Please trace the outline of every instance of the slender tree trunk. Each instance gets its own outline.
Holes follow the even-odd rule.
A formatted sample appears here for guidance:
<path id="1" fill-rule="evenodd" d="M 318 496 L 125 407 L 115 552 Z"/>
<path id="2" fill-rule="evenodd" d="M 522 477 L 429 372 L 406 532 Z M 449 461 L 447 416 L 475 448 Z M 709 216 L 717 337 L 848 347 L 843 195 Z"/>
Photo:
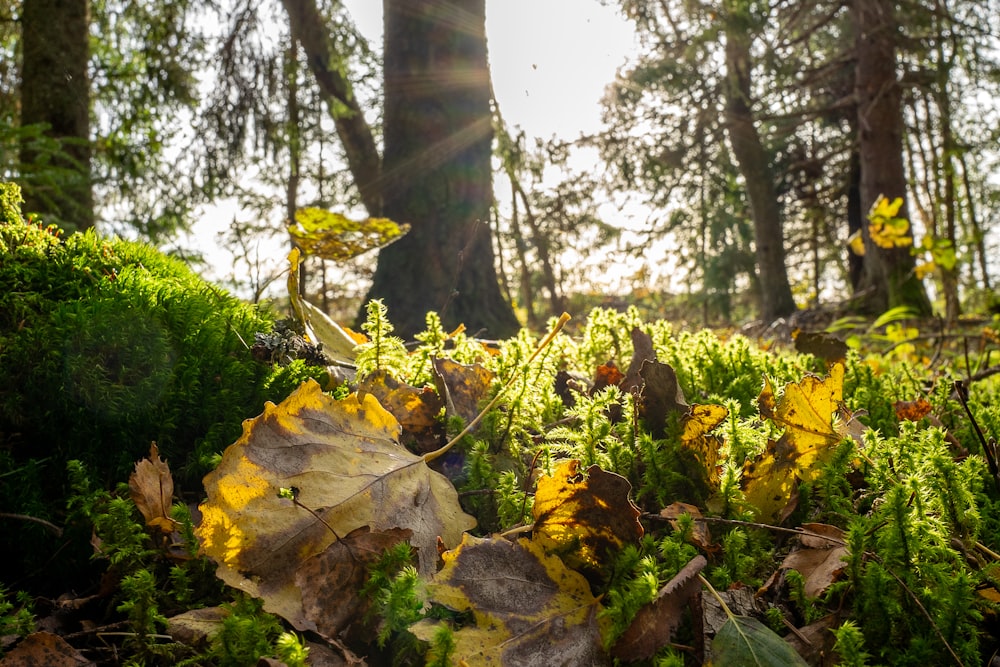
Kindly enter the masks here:
<path id="1" fill-rule="evenodd" d="M 348 164 L 359 192 L 361 201 L 371 216 L 382 216 L 381 183 L 381 159 L 372 133 L 343 69 L 335 66 L 341 56 L 330 44 L 327 25 L 315 0 L 281 0 L 288 15 L 292 37 L 301 45 L 306 54 L 308 66 L 315 76 L 346 154 Z"/>
<path id="2" fill-rule="evenodd" d="M 780 209 L 769 157 L 760 139 L 750 105 L 751 76 L 750 35 L 742 18 L 748 10 L 738 1 L 726 3 L 732 12 L 726 21 L 726 115 L 727 129 L 731 145 L 745 183 L 754 223 L 754 235 L 761 296 L 761 317 L 767 322 L 792 314 L 796 308 L 787 275 Z"/>
<path id="3" fill-rule="evenodd" d="M 489 220 L 492 201 L 492 128 L 485 30 L 485 0 L 384 0 L 384 68 L 385 84 L 383 190 L 384 214 L 397 222 L 412 224 L 410 233 L 381 251 L 369 298 L 383 298 L 399 334 L 409 337 L 423 329 L 427 309 L 438 310 L 447 328 L 463 322 L 472 333 L 501 337 L 510 335 L 520 327 L 509 304 L 503 299 L 497 279 Z"/>
<path id="4" fill-rule="evenodd" d="M 908 218 L 905 200 L 906 189 L 902 136 L 901 88 L 897 79 L 895 46 L 897 26 L 893 13 L 894 7 L 892 0 L 853 0 L 852 7 L 856 36 L 856 70 L 855 89 L 858 106 L 859 149 L 861 162 L 861 205 L 863 211 L 868 211 L 881 195 L 891 199 L 902 197 L 904 202 L 898 216 Z M 867 225 L 863 225 L 866 250 L 859 292 L 866 293 L 866 310 L 878 313 L 897 306 L 909 306 L 917 315 L 930 316 L 932 310 L 924 285 L 913 273 L 915 262 L 908 248 L 882 248 L 875 245 L 867 232 Z"/>
<path id="5" fill-rule="evenodd" d="M 89 0 L 24 0 L 21 19 L 22 29 L 21 125 L 46 124 L 45 135 L 60 142 L 59 150 L 51 156 L 51 162 L 44 168 L 37 162 L 43 157 L 36 142 L 26 140 L 22 145 L 21 155 L 25 211 L 40 213 L 44 222 L 58 224 L 70 232 L 91 228 L 94 223 L 94 208 L 91 184 L 90 109 L 90 87 L 87 68 L 89 57 Z"/>

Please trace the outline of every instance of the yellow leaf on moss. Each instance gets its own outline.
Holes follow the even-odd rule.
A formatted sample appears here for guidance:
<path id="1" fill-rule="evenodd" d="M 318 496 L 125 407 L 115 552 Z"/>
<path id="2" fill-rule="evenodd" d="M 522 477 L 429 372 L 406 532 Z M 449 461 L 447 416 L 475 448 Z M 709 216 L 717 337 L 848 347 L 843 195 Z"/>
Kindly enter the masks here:
<path id="1" fill-rule="evenodd" d="M 780 400 L 776 399 L 770 380 L 766 379 L 764 388 L 758 399 L 760 415 L 786 430 L 777 442 L 769 442 L 766 451 L 755 460 L 748 463 L 744 469 L 743 484 L 746 498 L 758 511 L 763 520 L 777 520 L 792 498 L 799 482 L 813 480 L 818 476 L 820 468 L 832 455 L 837 444 L 847 435 L 840 425 L 834 426 L 834 416 L 841 406 L 844 371 L 844 365 L 838 362 L 832 366 L 829 376 L 824 379 L 809 375 L 800 382 L 787 385 Z"/>
<path id="2" fill-rule="evenodd" d="M 629 498 L 632 485 L 623 477 L 592 465 L 585 473 L 579 470 L 579 461 L 570 460 L 560 463 L 551 476 L 542 476 L 538 482 L 532 511 L 535 522 L 532 538 L 551 552 L 559 553 L 570 566 L 598 569 L 606 563 L 606 556 L 619 552 L 626 544 L 637 544 L 643 535 L 643 529 L 638 520 L 640 511 Z"/>
<path id="3" fill-rule="evenodd" d="M 398 224 L 387 218 L 369 218 L 359 221 L 352 220 L 340 214 L 313 207 L 298 209 L 295 214 L 295 222 L 288 227 L 289 233 L 297 245 L 307 254 L 335 261 L 343 261 L 357 256 L 370 250 L 382 247 L 396 240 L 409 231 L 409 225 Z"/>
<path id="4" fill-rule="evenodd" d="M 728 417 L 728 411 L 724 406 L 711 404 L 694 404 L 682 420 L 683 430 L 681 434 L 681 441 L 683 448 L 694 456 L 701 467 L 701 471 L 704 476 L 703 480 L 711 491 L 718 490 L 720 481 L 719 452 L 722 445 L 722 439 L 710 433 Z"/>
<path id="5" fill-rule="evenodd" d="M 568 666 L 594 667 L 609 665 L 609 659 L 603 649 L 599 601 L 594 596 L 586 579 L 580 574 L 567 568 L 558 557 L 546 554 L 543 545 L 525 538 L 514 543 L 498 538 L 478 538 L 466 535 L 459 547 L 442 555 L 444 566 L 427 586 L 430 600 L 460 612 L 471 612 L 475 623 L 454 631 L 455 648 L 452 658 L 455 664 L 531 667 Z M 424 620 L 409 629 L 419 638 L 429 642 L 440 623 L 436 621 Z"/>
<path id="6" fill-rule="evenodd" d="M 196 531 L 204 553 L 219 563 L 217 574 L 224 582 L 263 599 L 267 610 L 282 616 L 300 630 L 316 630 L 315 624 L 303 611 L 303 592 L 296 583 L 296 573 L 304 563 L 356 529 L 368 526 L 373 531 L 412 530 L 411 544 L 418 549 L 419 569 L 427 577 L 436 570 L 438 538 L 455 545 L 476 522 L 459 507 L 457 493 L 449 480 L 428 468 L 421 458 L 399 445 L 400 424 L 370 393 L 360 399 L 356 393 L 338 402 L 322 392 L 318 384 L 310 379 L 278 406 L 268 402 L 262 415 L 244 422 L 243 436 L 223 453 L 221 464 L 204 478 L 207 499 L 200 507 L 202 519 Z M 291 489 L 291 494 L 280 494 L 282 489 Z"/>

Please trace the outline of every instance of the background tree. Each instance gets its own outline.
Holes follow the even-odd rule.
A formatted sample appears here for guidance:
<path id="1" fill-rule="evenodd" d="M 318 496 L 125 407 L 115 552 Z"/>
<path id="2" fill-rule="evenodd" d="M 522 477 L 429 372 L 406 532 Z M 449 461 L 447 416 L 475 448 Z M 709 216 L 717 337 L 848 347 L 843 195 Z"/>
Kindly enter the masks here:
<path id="1" fill-rule="evenodd" d="M 42 214 L 46 222 L 64 226 L 68 232 L 93 227 L 94 217 L 91 181 L 89 50 L 89 0 L 24 0 L 21 17 L 22 34 L 21 39 L 20 123 L 22 127 L 33 126 L 46 138 L 55 141 L 47 144 L 34 132 L 23 136 L 21 142 L 21 172 L 26 211 Z"/>

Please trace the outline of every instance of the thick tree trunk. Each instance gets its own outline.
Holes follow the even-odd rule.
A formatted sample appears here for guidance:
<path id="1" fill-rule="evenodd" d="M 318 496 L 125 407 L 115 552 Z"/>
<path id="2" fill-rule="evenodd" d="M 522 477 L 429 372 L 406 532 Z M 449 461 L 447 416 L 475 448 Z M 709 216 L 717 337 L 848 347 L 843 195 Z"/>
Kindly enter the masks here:
<path id="1" fill-rule="evenodd" d="M 91 155 L 89 114 L 90 88 L 87 69 L 89 56 L 89 0 L 24 0 L 21 19 L 23 60 L 21 83 L 21 126 L 46 124 L 45 135 L 59 141 L 59 149 L 44 168 L 38 161 L 43 157 L 36 142 L 25 140 L 21 149 L 22 181 L 26 212 L 40 213 L 44 222 L 58 224 L 70 232 L 93 227 L 94 217 L 90 162 Z"/>
<path id="2" fill-rule="evenodd" d="M 331 44 L 327 24 L 314 0 L 282 0 L 288 16 L 292 36 L 302 47 L 306 54 L 308 65 L 319 85 L 321 93 L 333 119 L 362 203 L 371 216 L 382 216 L 382 208 L 380 176 L 381 172 L 381 159 L 372 133 L 343 69 L 337 67 L 335 63 L 344 59 Z"/>
<path id="3" fill-rule="evenodd" d="M 727 23 L 726 38 L 727 83 L 725 87 L 727 130 L 731 145 L 745 183 L 754 223 L 754 236 L 761 297 L 761 318 L 768 322 L 793 313 L 796 308 L 787 275 L 780 209 L 769 157 L 761 141 L 750 107 L 750 35 L 741 22 L 731 15 Z"/>
<path id="4" fill-rule="evenodd" d="M 383 183 L 384 215 L 396 221 L 413 225 L 408 235 L 381 251 L 369 298 L 382 298 L 400 335 L 411 336 L 424 328 L 426 310 L 438 310 L 447 328 L 463 322 L 472 333 L 504 338 L 520 327 L 498 284 L 489 221 L 492 201 L 491 158 L 492 131 L 489 76 L 485 35 L 485 0 L 384 0 L 384 65 L 385 85 Z"/>
<path id="5" fill-rule="evenodd" d="M 852 9 L 857 39 L 857 49 L 855 89 L 858 106 L 859 149 L 861 162 L 861 207 L 866 213 L 881 195 L 892 200 L 902 196 L 905 202 L 897 215 L 908 218 L 906 203 L 906 182 L 903 158 L 901 97 L 902 93 L 897 77 L 895 46 L 897 30 L 892 0 L 853 0 Z M 881 248 L 872 243 L 865 224 L 864 231 L 866 252 L 859 291 L 865 295 L 866 309 L 877 314 L 898 306 L 907 306 L 920 315 L 930 315 L 932 310 L 924 285 L 914 274 L 915 261 L 908 248 Z"/>

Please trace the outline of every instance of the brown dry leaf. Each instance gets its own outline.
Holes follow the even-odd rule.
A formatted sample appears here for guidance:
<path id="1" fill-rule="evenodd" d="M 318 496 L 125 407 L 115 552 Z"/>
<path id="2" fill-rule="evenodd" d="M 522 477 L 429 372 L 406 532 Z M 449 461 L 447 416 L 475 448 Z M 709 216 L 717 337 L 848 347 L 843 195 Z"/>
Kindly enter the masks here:
<path id="1" fill-rule="evenodd" d="M 701 585 L 698 575 L 708 562 L 704 556 L 699 555 L 694 558 L 664 586 L 660 590 L 654 600 L 639 610 L 628 629 L 619 638 L 612 650 L 613 657 L 630 662 L 648 659 L 671 640 L 674 631 L 682 619 L 682 614 L 690 605 L 691 598 L 699 592 Z"/>
<path id="2" fill-rule="evenodd" d="M 384 370 L 379 369 L 367 376 L 357 389 L 359 394 L 370 393 L 376 397 L 382 406 L 398 420 L 402 428 L 401 443 L 410 450 L 421 454 L 436 450 L 443 445 L 444 425 L 438 417 L 445 403 L 435 391 L 428 387 L 420 389 L 396 380 Z"/>
<path id="3" fill-rule="evenodd" d="M 479 404 L 487 397 L 495 375 L 480 364 L 463 365 L 448 359 L 433 359 L 434 379 L 439 395 L 444 399 L 447 416 L 460 416 L 467 424 L 479 414 Z"/>
<path id="4" fill-rule="evenodd" d="M 812 481 L 818 476 L 820 468 L 834 452 L 837 444 L 847 435 L 841 421 L 835 428 L 833 418 L 841 407 L 844 364 L 836 363 L 825 379 L 807 375 L 800 383 L 791 383 L 786 386 L 779 402 L 776 398 L 770 380 L 765 380 L 765 386 L 758 399 L 761 417 L 770 419 L 776 424 L 785 428 L 785 432 L 777 442 L 769 442 L 766 451 L 754 461 L 748 462 L 744 470 L 743 482 L 746 498 L 758 511 L 762 520 L 777 521 L 782 517 L 800 481 Z"/>
<path id="5" fill-rule="evenodd" d="M 779 579 L 785 570 L 796 569 L 804 577 L 804 592 L 809 597 L 818 597 L 824 594 L 829 587 L 841 577 L 845 567 L 843 559 L 849 552 L 844 542 L 844 531 L 834 526 L 818 523 L 806 523 L 801 526 L 800 545 L 792 549 L 783 561 L 779 568 L 762 587 L 761 592 L 769 590 Z"/>
<path id="6" fill-rule="evenodd" d="M 129 495 L 144 517 L 147 527 L 158 529 L 164 533 L 169 534 L 175 530 L 176 523 L 170 516 L 174 486 L 171 474 L 166 461 L 160 459 L 156 442 L 151 444 L 149 457 L 136 463 L 134 472 L 129 476 Z"/>
<path id="7" fill-rule="evenodd" d="M 639 373 L 642 380 L 641 390 L 638 396 L 636 407 L 639 415 L 644 421 L 647 429 L 654 438 L 664 437 L 668 418 L 672 414 L 686 414 L 690 409 L 679 384 L 674 370 L 670 365 L 654 361 L 647 361 L 642 366 Z"/>
<path id="8" fill-rule="evenodd" d="M 793 334 L 795 347 L 798 352 L 809 354 L 828 362 L 845 361 L 848 349 L 847 344 L 832 334 L 824 332 L 807 332 L 796 330 Z"/>
<path id="9" fill-rule="evenodd" d="M 220 607 L 208 607 L 189 610 L 169 618 L 167 622 L 167 633 L 176 641 L 192 647 L 198 648 L 207 646 L 222 628 L 223 622 L 230 612 Z"/>
<path id="10" fill-rule="evenodd" d="M 592 595 L 588 582 L 582 575 L 566 567 L 558 557 L 546 554 L 542 545 L 524 538 L 515 543 L 499 538 L 482 539 L 466 535 L 459 547 L 443 554 L 444 566 L 427 587 L 431 600 L 461 612 L 472 611 L 475 624 L 454 631 L 455 649 L 452 658 L 455 664 L 492 665 L 511 667 L 603 667 L 611 663 L 603 648 L 599 600 Z M 436 621 L 424 620 L 409 628 L 419 638 L 429 642 L 440 623 Z"/>
<path id="11" fill-rule="evenodd" d="M 833 650 L 836 642 L 836 636 L 833 631 L 841 625 L 842 619 L 838 614 L 834 613 L 823 617 L 814 622 L 786 635 L 784 639 L 803 659 L 809 665 L 815 667 L 832 667 L 841 663 L 839 658 Z"/>
<path id="12" fill-rule="evenodd" d="M 644 531 L 638 520 L 641 512 L 630 499 L 631 485 L 624 477 L 592 465 L 584 474 L 579 469 L 579 461 L 570 460 L 561 462 L 551 476 L 542 476 L 538 482 L 532 511 L 535 522 L 533 533 L 534 539 L 548 550 L 561 554 L 570 566 L 598 569 L 604 564 L 607 555 L 617 553 L 626 545 L 639 543 Z"/>
<path id="13" fill-rule="evenodd" d="M 918 421 L 929 414 L 932 409 L 931 405 L 926 399 L 920 398 L 914 401 L 899 401 L 895 402 L 894 407 L 897 419 L 901 421 Z"/>
<path id="14" fill-rule="evenodd" d="M 318 631 L 326 636 L 335 637 L 354 623 L 360 631 L 371 602 L 369 598 L 357 594 L 367 581 L 370 568 L 386 550 L 411 538 L 411 531 L 403 529 L 393 529 L 385 531 L 371 531 L 367 525 L 356 529 L 342 539 L 329 545 L 326 550 L 307 559 L 295 570 L 295 584 L 302 592 L 302 605 L 305 617 L 314 623 Z"/>
<path id="15" fill-rule="evenodd" d="M 624 376 L 613 361 L 608 361 L 607 363 L 597 367 L 591 389 L 589 393 L 593 394 L 609 386 L 618 385 L 624 380 Z"/>
<path id="16" fill-rule="evenodd" d="M 27 635 L 19 644 L 0 659 L 0 667 L 80 667 L 96 665 L 59 636 L 49 632 L 41 631 Z"/>
<path id="17" fill-rule="evenodd" d="M 693 545 L 702 550 L 711 551 L 715 550 L 707 523 L 703 520 L 703 516 L 699 508 L 691 504 L 680 502 L 676 502 L 660 510 L 660 516 L 666 518 L 675 531 L 679 529 L 678 518 L 683 515 L 690 515 L 694 521 L 692 529 L 691 541 Z"/>
<path id="18" fill-rule="evenodd" d="M 657 359 L 651 337 L 640 329 L 636 327 L 631 330 L 630 334 L 633 344 L 633 355 L 629 366 L 619 386 L 626 393 L 639 391 L 644 386 L 644 381 L 640 374 L 641 369 L 645 363 L 657 362 Z"/>
<path id="19" fill-rule="evenodd" d="M 202 520 L 196 531 L 204 553 L 219 563 L 217 574 L 224 582 L 263 599 L 267 610 L 282 616 L 300 630 L 316 629 L 303 610 L 303 595 L 294 578 L 302 563 L 361 526 L 370 526 L 373 531 L 408 529 L 414 533 L 410 543 L 418 549 L 419 571 L 427 577 L 436 570 L 438 536 L 451 545 L 459 542 L 464 531 L 476 525 L 474 519 L 461 511 L 454 486 L 444 477 L 430 470 L 421 458 L 398 445 L 399 423 L 369 394 L 360 399 L 355 393 L 339 402 L 323 393 L 316 382 L 309 380 L 278 406 L 268 402 L 262 415 L 245 422 L 243 436 L 223 453 L 222 462 L 204 479 L 208 500 L 200 506 Z M 292 489 L 295 500 L 279 496 L 281 489 Z"/>

